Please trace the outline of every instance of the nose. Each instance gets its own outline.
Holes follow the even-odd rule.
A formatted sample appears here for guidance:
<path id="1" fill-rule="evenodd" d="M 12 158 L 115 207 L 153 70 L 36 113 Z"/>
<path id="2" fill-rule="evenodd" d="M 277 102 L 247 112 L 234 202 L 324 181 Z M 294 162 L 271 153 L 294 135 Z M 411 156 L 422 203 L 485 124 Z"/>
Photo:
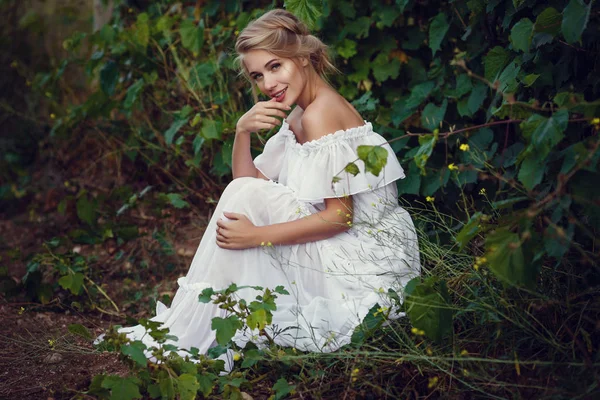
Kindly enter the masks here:
<path id="1" fill-rule="evenodd" d="M 264 85 L 266 90 L 270 90 L 274 89 L 277 85 L 277 81 L 276 80 L 271 74 L 268 74 L 264 75 Z"/>

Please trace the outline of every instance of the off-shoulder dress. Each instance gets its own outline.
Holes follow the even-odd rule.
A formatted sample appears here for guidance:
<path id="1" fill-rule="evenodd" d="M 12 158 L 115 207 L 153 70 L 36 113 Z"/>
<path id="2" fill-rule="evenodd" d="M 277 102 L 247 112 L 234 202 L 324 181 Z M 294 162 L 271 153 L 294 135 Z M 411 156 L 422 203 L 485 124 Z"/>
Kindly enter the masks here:
<path id="1" fill-rule="evenodd" d="M 391 302 L 386 290 L 393 288 L 401 295 L 405 284 L 420 272 L 419 251 L 414 225 L 408 213 L 398 205 L 396 181 L 405 177 L 403 170 L 385 139 L 374 131 L 371 123 L 326 135 L 316 140 L 299 144 L 285 119 L 278 132 L 267 141 L 263 153 L 254 159 L 254 165 L 270 180 L 248 177 L 234 179 L 224 191 L 196 252 L 187 275 L 178 279 L 179 287 L 170 307 L 159 304 L 154 321 L 162 322 L 178 340 L 175 344 L 182 349 L 198 348 L 204 354 L 215 342 L 215 331 L 211 330 L 211 319 L 226 316 L 217 305 L 198 302 L 198 296 L 204 288 L 223 289 L 232 283 L 273 288 L 282 284 L 290 294 L 279 296 L 272 326 L 267 329 L 276 343 L 306 351 L 323 352 L 333 351 L 350 342 L 352 333 L 373 306 L 378 303 L 383 307 Z M 216 246 L 216 223 L 224 211 L 243 213 L 257 226 L 293 221 L 324 209 L 324 199 L 352 195 L 354 209 L 352 227 L 345 232 L 324 240 L 294 245 L 267 246 L 241 250 L 227 250 Z M 363 163 L 357 160 L 357 148 L 361 145 L 382 145 L 388 152 L 387 163 L 378 177 L 366 171 Z M 149 345 L 154 343 L 142 326 L 120 328 L 133 339 L 141 339 Z M 260 341 L 258 334 L 247 329 L 238 332 L 233 340 L 242 346 L 249 340 Z M 354 160 L 361 171 L 355 176 L 344 171 L 344 167 Z M 239 296 L 251 300 L 258 294 L 251 289 L 242 289 Z"/>

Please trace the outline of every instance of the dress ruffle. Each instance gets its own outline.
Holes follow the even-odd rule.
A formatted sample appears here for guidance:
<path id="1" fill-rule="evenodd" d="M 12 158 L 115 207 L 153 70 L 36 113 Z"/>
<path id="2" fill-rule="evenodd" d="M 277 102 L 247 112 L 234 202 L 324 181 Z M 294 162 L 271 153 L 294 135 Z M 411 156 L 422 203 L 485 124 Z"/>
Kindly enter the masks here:
<path id="1" fill-rule="evenodd" d="M 375 190 L 405 177 L 404 172 L 387 141 L 380 135 L 373 131 L 372 124 L 368 122 L 361 126 L 335 132 L 302 144 L 297 142 L 294 134 L 289 128 L 289 124 L 284 120 L 279 132 L 268 141 L 262 154 L 254 160 L 255 165 L 265 176 L 286 186 L 293 190 L 300 201 L 315 203 L 322 203 L 325 198 L 336 198 Z M 360 145 L 381 146 L 388 152 L 387 163 L 378 177 L 366 171 L 364 163 L 358 158 L 357 149 Z M 349 162 L 355 162 L 360 172 L 356 176 L 344 171 Z"/>

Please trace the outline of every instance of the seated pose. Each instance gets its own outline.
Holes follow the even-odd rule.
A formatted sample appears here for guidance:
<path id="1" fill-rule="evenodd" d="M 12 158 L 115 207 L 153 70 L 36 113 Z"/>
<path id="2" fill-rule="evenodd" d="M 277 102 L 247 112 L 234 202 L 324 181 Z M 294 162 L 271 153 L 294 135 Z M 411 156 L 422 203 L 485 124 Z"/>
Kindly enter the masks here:
<path id="1" fill-rule="evenodd" d="M 233 283 L 271 288 L 283 285 L 290 295 L 279 295 L 268 334 L 275 343 L 305 351 L 329 352 L 349 343 L 352 333 L 375 303 L 383 307 L 392 304 L 386 292 L 392 287 L 401 297 L 405 284 L 419 273 L 419 252 L 414 226 L 408 213 L 398 205 L 396 181 L 405 176 L 390 146 L 354 108 L 324 80 L 325 74 L 334 70 L 323 43 L 308 32 L 306 26 L 286 10 L 272 10 L 251 23 L 238 35 L 236 48 L 243 73 L 271 100 L 258 102 L 238 120 L 233 151 L 233 180 L 224 191 L 186 275 L 178 280 L 179 288 L 169 309 L 164 306 L 152 320 L 162 322 L 178 340 L 175 344 L 182 349 L 197 348 L 204 354 L 215 342 L 215 331 L 210 329 L 213 317 L 226 317 L 225 311 L 212 303 L 199 303 L 198 296 L 204 288 L 224 289 Z M 378 176 L 365 171 L 363 161 L 357 161 L 357 148 L 361 145 L 381 146 L 388 151 L 387 163 Z M 278 132 L 267 141 L 263 153 L 253 160 L 250 151 L 251 134 L 280 125 Z M 141 326 L 121 328 L 129 337 L 153 344 Z M 238 331 L 234 339 L 239 345 L 258 340 L 256 333 L 247 329 Z M 355 176 L 343 170 L 349 162 L 356 162 L 360 172 Z M 250 289 L 240 289 L 239 295 L 251 301 L 257 293 Z"/>

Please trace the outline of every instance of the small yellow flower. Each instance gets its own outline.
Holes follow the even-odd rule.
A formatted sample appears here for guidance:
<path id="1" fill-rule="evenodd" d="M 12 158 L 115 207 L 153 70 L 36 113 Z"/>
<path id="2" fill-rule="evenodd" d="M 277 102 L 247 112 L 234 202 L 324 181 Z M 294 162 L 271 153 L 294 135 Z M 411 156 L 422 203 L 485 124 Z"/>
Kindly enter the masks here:
<path id="1" fill-rule="evenodd" d="M 351 227 L 353 226 L 351 225 L 353 225 L 351 221 L 347 221 L 347 225 Z"/>
<path id="2" fill-rule="evenodd" d="M 22 315 L 24 313 L 25 309 L 24 307 L 20 307 L 19 312 L 18 310 L 18 315 Z"/>
<path id="3" fill-rule="evenodd" d="M 273 246 L 272 242 L 268 241 L 270 242 L 267 242 L 267 247 L 272 247 Z"/>
<path id="4" fill-rule="evenodd" d="M 372 202 L 374 203 L 371 203 L 372 207 L 377 207 L 376 203 Z"/>
<path id="5" fill-rule="evenodd" d="M 435 199 L 433 198 L 435 197 L 427 196 L 426 199 L 427 202 L 434 202 Z"/>
<path id="6" fill-rule="evenodd" d="M 469 376 L 469 371 L 467 369 L 463 369 L 463 371 L 462 371 L 464 376 Z"/>
<path id="7" fill-rule="evenodd" d="M 50 118 L 54 120 L 56 117 L 57 116 L 53 113 L 51 113 L 50 116 Z"/>
<path id="8" fill-rule="evenodd" d="M 464 349 L 460 352 L 460 356 L 465 356 L 469 354 L 467 350 L 465 349 Z"/>
<path id="9" fill-rule="evenodd" d="M 241 359 L 241 355 L 237 352 L 234 352 L 233 355 L 233 360 L 236 361 L 240 360 Z"/>
<path id="10" fill-rule="evenodd" d="M 479 194 L 483 196 L 483 195 L 487 195 L 485 194 L 487 193 L 485 188 L 482 188 L 479 192 Z"/>
<path id="11" fill-rule="evenodd" d="M 357 376 L 360 371 L 358 368 L 356 368 L 352 370 L 351 374 L 351 378 L 354 383 L 357 379 Z"/>
<path id="12" fill-rule="evenodd" d="M 336 209 L 337 215 L 342 215 L 342 210 L 341 209 L 337 209 L 337 211 Z"/>
<path id="13" fill-rule="evenodd" d="M 261 246 L 265 246 L 265 242 L 263 240 L 261 243 Z"/>
<path id="14" fill-rule="evenodd" d="M 594 125 L 600 125 L 600 118 L 594 118 L 591 120 L 591 124 Z"/>
<path id="15" fill-rule="evenodd" d="M 461 151 L 468 151 L 470 148 L 471 147 L 467 144 L 461 144 L 459 148 L 460 148 Z"/>
<path id="16" fill-rule="evenodd" d="M 458 167 L 453 163 L 452 163 L 448 165 L 448 169 L 451 171 L 456 170 L 458 170 Z"/>
<path id="17" fill-rule="evenodd" d="M 56 343 L 57 342 L 53 339 L 48 339 L 48 343 L 51 348 L 55 348 L 54 347 Z"/>
<path id="18" fill-rule="evenodd" d="M 238 34 L 239 36 L 239 30 L 235 30 L 234 34 L 237 36 Z"/>
<path id="19" fill-rule="evenodd" d="M 372 234 L 372 230 L 369 229 L 367 232 L 369 235 Z"/>
<path id="20" fill-rule="evenodd" d="M 212 109 L 216 110 L 219 109 L 219 105 L 213 104 L 212 107 Z"/>
<path id="21" fill-rule="evenodd" d="M 351 217 L 351 214 L 346 214 L 346 217 L 349 218 Z"/>
<path id="22" fill-rule="evenodd" d="M 418 328 L 414 327 L 412 329 L 411 327 L 411 332 L 416 335 L 418 334 L 419 330 Z"/>
<path id="23" fill-rule="evenodd" d="M 133 8 L 129 8 L 128 11 L 129 13 L 133 13 L 134 9 L 133 11 Z"/>
<path id="24" fill-rule="evenodd" d="M 426 352 L 428 356 L 432 356 L 433 354 L 433 352 L 430 347 L 427 347 L 426 350 Z"/>
<path id="25" fill-rule="evenodd" d="M 474 267 L 475 271 L 479 271 L 480 265 L 478 264 L 474 264 Z"/>
<path id="26" fill-rule="evenodd" d="M 45 94 L 45 96 L 49 98 L 52 97 L 52 93 L 48 91 L 46 91 Z"/>
<path id="27" fill-rule="evenodd" d="M 436 386 L 439 380 L 439 379 L 436 375 L 436 377 L 429 378 L 428 388 L 431 389 Z"/>
<path id="28" fill-rule="evenodd" d="M 383 287 L 381 287 L 378 289 L 378 293 L 385 293 L 385 291 Z"/>
<path id="29" fill-rule="evenodd" d="M 13 68 L 17 68 L 18 66 L 18 62 L 15 60 L 16 61 L 12 61 L 10 65 Z"/>

